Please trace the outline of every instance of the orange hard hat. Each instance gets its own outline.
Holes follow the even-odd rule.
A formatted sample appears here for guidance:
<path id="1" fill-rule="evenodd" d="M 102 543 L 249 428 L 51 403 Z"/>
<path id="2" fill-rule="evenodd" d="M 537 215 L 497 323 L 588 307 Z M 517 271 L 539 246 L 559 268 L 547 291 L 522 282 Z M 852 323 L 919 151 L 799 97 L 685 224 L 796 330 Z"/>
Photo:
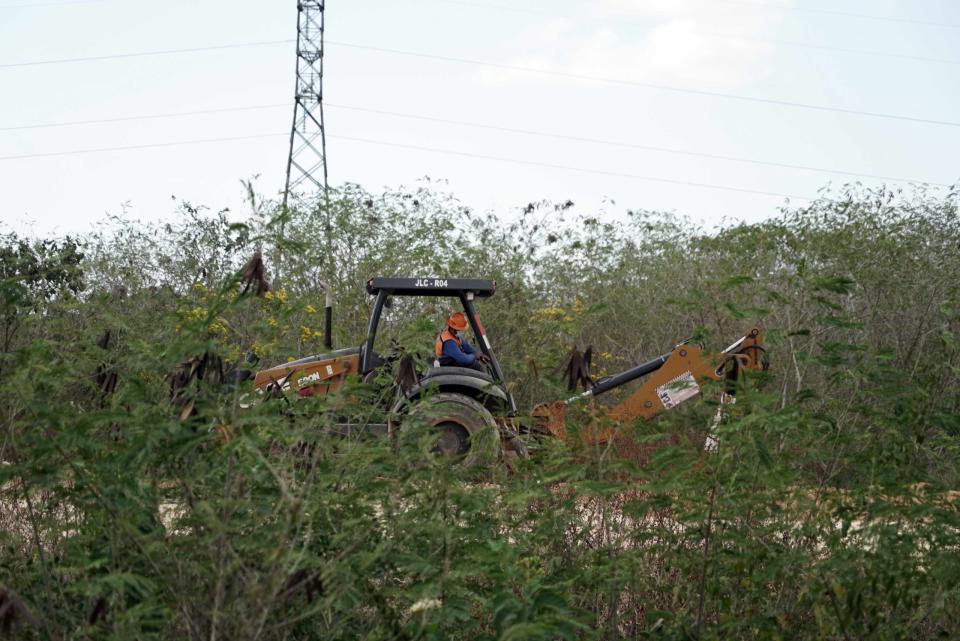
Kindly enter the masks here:
<path id="1" fill-rule="evenodd" d="M 462 331 L 466 329 L 468 324 L 466 316 L 463 312 L 457 311 L 450 315 L 447 321 L 447 325 L 453 329 L 458 331 Z"/>

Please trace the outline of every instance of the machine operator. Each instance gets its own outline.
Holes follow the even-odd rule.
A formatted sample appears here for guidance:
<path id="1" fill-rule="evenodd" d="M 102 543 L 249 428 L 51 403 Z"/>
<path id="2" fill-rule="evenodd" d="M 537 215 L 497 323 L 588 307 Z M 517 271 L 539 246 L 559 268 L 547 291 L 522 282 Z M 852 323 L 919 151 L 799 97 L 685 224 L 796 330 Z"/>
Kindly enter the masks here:
<path id="1" fill-rule="evenodd" d="M 447 321 L 446 326 L 437 337 L 435 345 L 435 366 L 455 366 L 484 371 L 481 365 L 489 362 L 489 358 L 472 347 L 462 336 L 468 325 L 466 315 L 459 311 L 451 314 Z"/>

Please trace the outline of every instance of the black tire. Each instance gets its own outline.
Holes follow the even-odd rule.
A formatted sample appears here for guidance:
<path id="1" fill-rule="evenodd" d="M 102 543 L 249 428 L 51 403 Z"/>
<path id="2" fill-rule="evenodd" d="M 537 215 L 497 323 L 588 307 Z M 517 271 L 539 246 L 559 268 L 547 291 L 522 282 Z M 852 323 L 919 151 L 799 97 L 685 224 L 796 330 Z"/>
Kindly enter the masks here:
<path id="1" fill-rule="evenodd" d="M 489 466 L 497 461 L 501 448 L 498 428 L 492 414 L 479 402 L 467 396 L 455 393 L 438 393 L 419 400 L 402 420 L 400 431 L 401 438 L 423 438 L 424 430 L 438 431 L 438 438 L 431 442 L 430 452 L 442 459 L 454 462 L 464 468 Z"/>

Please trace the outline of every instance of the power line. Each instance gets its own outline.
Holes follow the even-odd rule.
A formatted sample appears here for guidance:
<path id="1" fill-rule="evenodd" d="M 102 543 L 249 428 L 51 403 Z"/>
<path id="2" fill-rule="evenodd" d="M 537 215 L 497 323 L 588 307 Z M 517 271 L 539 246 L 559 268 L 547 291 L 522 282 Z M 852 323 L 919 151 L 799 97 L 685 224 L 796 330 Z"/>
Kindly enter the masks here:
<path id="1" fill-rule="evenodd" d="M 97 124 L 182 117 L 209 114 L 262 110 L 274 108 L 290 108 L 288 103 L 278 104 L 223 108 L 144 115 L 85 120 L 35 124 L 6 127 L 0 127 L 0 131 L 11 131 L 62 127 Z"/>
<path id="2" fill-rule="evenodd" d="M 702 35 L 720 39 L 753 41 L 802 48 L 814 49 L 852 54 L 904 59 L 908 60 L 946 64 L 960 64 L 960 60 L 955 60 L 872 50 L 866 50 L 815 44 L 781 39 L 755 37 L 736 34 L 698 32 Z M 520 7 L 495 4 L 473 2 L 468 0 L 434 0 L 438 2 L 446 4 L 524 13 L 528 13 L 540 15 L 556 15 L 552 12 Z M 798 7 L 775 7 L 771 6 L 770 9 L 786 9 L 790 8 L 799 9 Z"/>
<path id="3" fill-rule="evenodd" d="M 392 147 L 456 156 L 529 166 L 540 167 L 600 175 L 628 178 L 653 182 L 734 192 L 810 201 L 815 200 L 809 197 L 773 192 L 705 183 L 602 170 L 534 161 L 422 146 L 390 142 L 372 139 L 338 135 L 328 135 L 329 138 Z"/>
<path id="4" fill-rule="evenodd" d="M 809 197 L 705 183 L 578 167 L 488 155 L 363 138 L 337 135 L 329 137 L 341 140 L 448 155 L 522 165 L 634 179 L 646 181 L 750 194 L 807 200 L 813 200 Z M 0 156 L 0 161 L 29 159 L 126 151 L 245 140 L 281 137 L 287 137 L 288 133 L 255 134 L 254 135 L 190 140 L 109 147 L 5 156 Z"/>
<path id="5" fill-rule="evenodd" d="M 88 4 L 98 3 L 112 1 L 110 0 L 60 0 L 62 1 L 51 2 L 29 3 L 7 4 L 0 5 L 0 9 L 38 8 L 53 6 Z"/>
<path id="6" fill-rule="evenodd" d="M 668 184 L 732 192 L 809 201 L 815 200 L 811 197 L 707 183 L 603 170 L 489 155 L 364 138 L 338 135 L 332 135 L 327 137 L 341 140 L 448 155 L 513 164 L 616 177 Z M 288 137 L 287 132 L 228 137 L 121 146 L 6 156 L 0 156 L 0 161 L 113 152 L 201 144 L 280 137 Z"/>
<path id="7" fill-rule="evenodd" d="M 748 0 L 712 0 L 712 1 L 777 11 L 788 11 L 814 13 L 818 14 L 878 21 L 912 24 L 942 28 L 959 29 L 960 24 L 955 24 L 899 17 L 857 13 L 827 9 L 788 5 L 772 5 L 765 3 Z"/>
<path id="8" fill-rule="evenodd" d="M 856 49 L 770 38 L 763 38 L 734 34 L 712 33 L 702 32 L 702 35 L 718 39 L 743 40 L 852 54 L 876 56 L 942 64 L 960 64 L 960 60 L 947 59 L 873 50 Z M 295 39 L 232 44 L 220 46 L 153 51 L 100 56 L 0 64 L 0 68 L 54 64 L 158 55 L 198 52 L 222 49 L 281 44 L 293 44 Z M 548 12 L 509 6 L 470 2 L 463 0 L 436 0 L 448 4 L 521 12 L 553 15 Z M 108 2 L 112 0 L 67 0 L 62 2 L 53 2 L 40 4 L 0 5 L 0 9 L 6 8 L 35 7 Z"/>
<path id="9" fill-rule="evenodd" d="M 955 24 L 893 16 L 886 16 L 807 7 L 790 5 L 777 5 L 749 0 L 709 0 L 713 3 L 743 6 L 773 11 L 788 11 L 813 13 L 840 17 L 889 22 L 912 24 L 934 27 L 955 29 L 960 28 L 960 24 Z M 466 0 L 434 0 L 439 3 L 475 7 L 545 15 L 556 15 L 549 11 Z"/>
<path id="10" fill-rule="evenodd" d="M 326 44 L 367 51 L 510 70 L 515 71 L 642 88 L 688 95 L 694 95 L 799 109 L 826 112 L 953 127 L 960 127 L 960 122 L 869 111 L 775 99 L 764 98 L 721 92 L 684 88 L 652 83 L 552 70 L 540 69 L 518 65 L 485 61 L 343 42 L 327 41 Z M 291 44 L 295 40 L 273 40 L 193 48 L 187 48 L 39 61 L 0 64 L 0 68 L 20 67 L 160 55 L 164 55 L 281 44 Z"/>
<path id="11" fill-rule="evenodd" d="M 160 50 L 81 57 L 56 59 L 0 64 L 0 68 L 8 68 L 72 63 L 152 56 L 178 54 L 239 48 L 278 45 L 295 43 L 291 38 L 283 40 L 275 40 L 240 43 L 200 47 Z"/>
<path id="12" fill-rule="evenodd" d="M 326 107 L 432 122 L 510 133 L 596 144 L 716 160 L 807 171 L 825 174 L 899 182 L 918 183 L 947 188 L 948 184 L 913 179 L 848 171 L 771 161 L 759 160 L 739 157 L 617 141 L 516 128 L 467 121 L 447 119 L 420 115 L 330 103 L 326 103 Z"/>
<path id="13" fill-rule="evenodd" d="M 720 92 L 683 88 L 666 85 L 552 70 L 541 69 L 505 63 L 499 63 L 380 47 L 333 41 L 327 41 L 328 45 L 406 56 L 487 67 L 582 80 L 586 80 L 691 95 L 703 96 L 800 109 L 844 114 L 953 127 L 960 127 L 960 122 L 940 120 L 879 112 L 875 112 L 823 105 L 756 97 Z"/>
<path id="14" fill-rule="evenodd" d="M 747 0 L 712 0 L 712 2 L 744 6 L 774 11 L 788 11 L 814 13 L 824 15 L 880 21 L 913 24 L 943 28 L 960 28 L 960 24 L 954 24 L 892 16 L 886 16 L 789 5 L 775 5 Z M 551 12 L 529 8 L 464 0 L 435 0 L 442 3 L 448 4 L 545 15 L 556 15 Z M 39 8 L 50 6 L 57 6 L 101 3 L 111 0 L 62 0 L 51 2 L 0 4 L 0 9 Z"/>
<path id="15" fill-rule="evenodd" d="M 749 41 L 767 43 L 802 48 L 861 55 L 903 59 L 914 61 L 945 64 L 960 64 L 960 59 L 946 59 L 899 53 L 840 47 L 788 40 L 769 38 L 762 38 L 743 35 L 701 32 L 702 35 L 718 39 Z"/>
<path id="16" fill-rule="evenodd" d="M 894 182 L 920 183 L 940 187 L 949 186 L 944 183 L 890 176 L 755 159 L 657 146 L 647 145 L 589 137 L 569 135 L 490 124 L 459 120 L 333 103 L 325 103 L 330 108 L 467 127 L 509 133 L 595 144 L 731 162 L 798 170 L 833 175 L 882 180 Z M 52 123 L 44 123 L 6 127 L 0 127 L 0 131 L 32 130 L 38 129 L 183 117 L 199 115 L 283 108 L 288 108 L 289 104 L 272 104 L 176 112 Z"/>
<path id="17" fill-rule="evenodd" d="M 288 133 L 272 133 L 270 134 L 258 134 L 252 135 L 179 141 L 111 147 L 91 148 L 86 149 L 39 153 L 4 156 L 0 156 L 0 161 L 42 158 L 61 156 L 77 155 L 124 151 L 153 148 L 173 147 L 178 146 L 258 139 L 288 135 Z"/>

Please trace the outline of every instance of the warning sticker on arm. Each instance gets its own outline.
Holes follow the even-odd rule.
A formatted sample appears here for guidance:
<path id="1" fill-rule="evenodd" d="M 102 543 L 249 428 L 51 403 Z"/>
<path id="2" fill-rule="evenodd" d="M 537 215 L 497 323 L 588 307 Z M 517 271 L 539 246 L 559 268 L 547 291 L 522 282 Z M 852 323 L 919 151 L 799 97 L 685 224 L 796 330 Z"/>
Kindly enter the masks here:
<path id="1" fill-rule="evenodd" d="M 657 393 L 661 402 L 666 409 L 670 409 L 695 396 L 699 393 L 699 387 L 690 371 L 687 371 L 657 388 Z"/>

